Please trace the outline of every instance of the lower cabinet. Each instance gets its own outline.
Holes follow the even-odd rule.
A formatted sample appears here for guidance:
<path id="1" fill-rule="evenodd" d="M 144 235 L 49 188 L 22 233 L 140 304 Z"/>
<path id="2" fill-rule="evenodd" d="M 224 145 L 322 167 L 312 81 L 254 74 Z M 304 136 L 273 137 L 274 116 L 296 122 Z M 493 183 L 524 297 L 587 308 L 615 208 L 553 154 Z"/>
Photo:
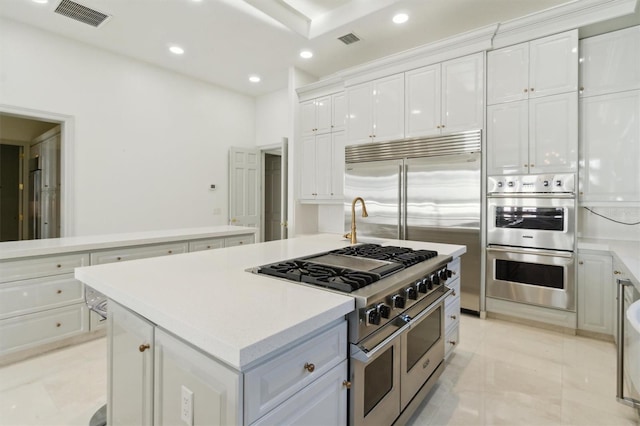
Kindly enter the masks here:
<path id="1" fill-rule="evenodd" d="M 250 424 L 271 425 L 294 424 L 347 425 L 347 394 L 348 382 L 346 321 L 340 321 L 335 325 L 308 336 L 279 354 L 245 372 L 236 371 L 158 327 L 139 315 L 109 299 L 108 324 L 108 425 L 227 425 Z"/>
<path id="2" fill-rule="evenodd" d="M 445 360 L 448 360 L 459 343 L 459 328 L 461 308 L 460 303 L 460 258 L 456 258 L 453 262 L 449 263 L 448 268 L 452 273 L 451 279 L 444 284 L 454 291 L 445 301 Z"/>
<path id="3" fill-rule="evenodd" d="M 614 335 L 615 289 L 614 281 L 612 277 L 612 257 L 608 255 L 578 253 L 577 279 L 577 325 L 579 330 L 594 332 L 606 335 Z"/>

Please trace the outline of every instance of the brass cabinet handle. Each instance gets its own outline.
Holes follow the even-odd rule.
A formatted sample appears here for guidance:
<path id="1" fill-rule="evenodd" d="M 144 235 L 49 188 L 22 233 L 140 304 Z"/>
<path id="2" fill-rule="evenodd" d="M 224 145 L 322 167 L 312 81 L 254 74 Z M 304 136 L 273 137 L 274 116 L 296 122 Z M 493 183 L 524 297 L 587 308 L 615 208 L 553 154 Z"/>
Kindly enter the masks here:
<path id="1" fill-rule="evenodd" d="M 531 169 L 532 168 L 536 166 L 534 164 L 530 164 Z"/>
<path id="2" fill-rule="evenodd" d="M 584 91 L 585 90 L 584 86 L 582 86 L 578 89 L 581 91 Z"/>
<path id="3" fill-rule="evenodd" d="M 534 88 L 531 88 L 530 91 L 533 92 L 534 92 Z"/>
<path id="4" fill-rule="evenodd" d="M 57 328 L 61 327 L 62 324 L 59 322 L 57 322 L 56 325 Z"/>
<path id="5" fill-rule="evenodd" d="M 455 289 L 452 293 L 452 296 L 456 296 L 457 295 L 455 291 Z"/>
<path id="6" fill-rule="evenodd" d="M 243 245 L 243 241 L 239 241 L 239 245 Z"/>
<path id="7" fill-rule="evenodd" d="M 351 382 L 346 380 L 344 380 L 342 384 L 343 384 L 343 387 L 347 388 L 345 389 L 350 389 L 351 387 Z"/>
<path id="8" fill-rule="evenodd" d="M 525 93 L 529 91 L 528 90 L 526 87 L 524 90 Z"/>
<path id="9" fill-rule="evenodd" d="M 150 348 L 150 344 L 141 344 L 139 347 L 139 351 L 142 352 L 143 352 L 148 349 Z"/>
<path id="10" fill-rule="evenodd" d="M 457 345 L 456 344 L 456 341 L 449 341 L 447 342 L 453 346 Z"/>
<path id="11" fill-rule="evenodd" d="M 55 265 L 58 267 L 56 268 L 60 268 L 63 266 L 60 264 Z"/>
<path id="12" fill-rule="evenodd" d="M 62 292 L 62 290 L 58 289 L 57 292 L 57 294 L 61 294 Z"/>
<path id="13" fill-rule="evenodd" d="M 454 320 L 458 317 L 455 315 L 450 315 L 450 318 Z"/>
<path id="14" fill-rule="evenodd" d="M 615 269 L 614 274 L 617 275 L 621 274 L 621 272 L 616 270 Z"/>
<path id="15" fill-rule="evenodd" d="M 116 256 L 116 260 L 119 261 L 122 259 L 119 255 L 117 258 Z"/>
<path id="16" fill-rule="evenodd" d="M 172 254 L 173 253 L 171 249 L 170 251 L 169 249 L 168 254 Z"/>
<path id="17" fill-rule="evenodd" d="M 582 265 L 585 263 L 582 261 L 577 262 L 580 264 L 578 265 Z"/>
<path id="18" fill-rule="evenodd" d="M 311 363 L 305 363 L 304 367 L 307 371 L 311 373 L 312 372 L 315 370 L 315 365 Z"/>

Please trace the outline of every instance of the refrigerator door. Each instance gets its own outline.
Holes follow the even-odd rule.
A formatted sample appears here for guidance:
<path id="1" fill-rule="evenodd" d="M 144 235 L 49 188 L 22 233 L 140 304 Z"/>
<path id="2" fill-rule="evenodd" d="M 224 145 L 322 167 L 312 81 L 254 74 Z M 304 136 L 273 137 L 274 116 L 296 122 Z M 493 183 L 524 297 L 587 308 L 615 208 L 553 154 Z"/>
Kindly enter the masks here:
<path id="1" fill-rule="evenodd" d="M 400 218 L 402 213 L 400 208 L 402 176 L 402 160 L 392 160 L 390 161 L 378 161 L 346 164 L 344 189 L 345 197 L 345 231 L 349 233 L 351 224 L 351 214 L 352 200 L 356 197 L 361 197 L 365 200 L 368 216 L 364 219 L 361 215 L 360 205 L 356 205 L 357 236 L 361 239 L 368 237 L 374 237 L 400 239 Z"/>
<path id="2" fill-rule="evenodd" d="M 405 170 L 406 176 L 406 209 L 403 226 L 405 239 L 410 240 L 466 245 L 467 253 L 462 257 L 461 286 L 461 308 L 479 313 L 480 307 L 481 257 L 480 234 L 480 163 L 480 153 L 463 154 L 429 157 L 406 160 Z"/>

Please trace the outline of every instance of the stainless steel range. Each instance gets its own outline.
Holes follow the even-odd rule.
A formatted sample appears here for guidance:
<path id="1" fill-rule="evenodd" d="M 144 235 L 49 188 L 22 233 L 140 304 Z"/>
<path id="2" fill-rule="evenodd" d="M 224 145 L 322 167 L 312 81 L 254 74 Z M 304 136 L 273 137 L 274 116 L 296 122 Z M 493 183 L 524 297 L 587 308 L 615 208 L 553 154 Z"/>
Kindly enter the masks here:
<path id="1" fill-rule="evenodd" d="M 350 424 L 390 425 L 405 420 L 417 407 L 444 369 L 444 300 L 452 291 L 444 285 L 451 273 L 446 266 L 453 259 L 433 251 L 372 244 L 361 244 L 327 252 L 257 267 L 256 272 L 349 294 L 355 298 L 356 310 L 348 316 L 350 351 Z"/>

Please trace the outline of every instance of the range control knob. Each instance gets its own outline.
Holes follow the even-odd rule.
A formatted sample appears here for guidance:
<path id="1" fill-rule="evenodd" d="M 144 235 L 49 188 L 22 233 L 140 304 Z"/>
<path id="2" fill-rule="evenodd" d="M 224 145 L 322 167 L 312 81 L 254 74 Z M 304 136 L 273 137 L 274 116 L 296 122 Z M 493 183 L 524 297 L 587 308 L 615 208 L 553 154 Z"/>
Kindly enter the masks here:
<path id="1" fill-rule="evenodd" d="M 418 292 L 423 293 L 427 293 L 428 289 L 427 279 L 425 278 L 418 282 L 417 287 Z"/>
<path id="2" fill-rule="evenodd" d="M 370 308 L 365 312 L 367 325 L 379 325 L 380 323 L 380 315 L 377 309 L 375 308 Z"/>
<path id="3" fill-rule="evenodd" d="M 503 187 L 503 182 L 501 181 L 500 180 L 497 184 L 497 185 L 499 188 Z"/>
<path id="4" fill-rule="evenodd" d="M 433 280 L 430 276 L 429 278 L 426 278 L 426 281 L 428 290 L 432 290 L 434 286 L 433 284 Z"/>
<path id="5" fill-rule="evenodd" d="M 515 182 L 512 181 L 508 182 L 508 186 L 511 187 L 515 186 L 514 185 L 514 183 Z"/>
<path id="6" fill-rule="evenodd" d="M 440 284 L 440 279 L 438 275 L 439 274 L 433 274 L 432 278 L 433 286 L 434 287 L 438 287 Z"/>
<path id="7" fill-rule="evenodd" d="M 417 291 L 415 287 L 409 287 L 405 289 L 405 292 L 407 299 L 416 300 L 417 298 Z"/>
<path id="8" fill-rule="evenodd" d="M 392 298 L 393 307 L 396 308 L 403 309 L 405 306 L 405 299 L 403 296 L 399 295 L 394 295 Z"/>
<path id="9" fill-rule="evenodd" d="M 556 180 L 556 185 L 557 187 L 561 187 L 562 185 L 562 181 L 560 180 Z"/>
<path id="10" fill-rule="evenodd" d="M 389 306 L 383 303 L 379 303 L 377 306 L 378 311 L 382 319 L 383 318 L 387 319 L 390 317 L 391 309 Z"/>
<path id="11" fill-rule="evenodd" d="M 438 274 L 441 281 L 445 282 L 451 275 L 448 274 L 451 272 L 446 269 L 448 268 L 444 268 L 438 272 L 440 273 Z"/>
<path id="12" fill-rule="evenodd" d="M 550 186 L 549 185 L 549 181 L 548 180 L 544 180 L 543 182 L 543 186 L 546 187 Z"/>

